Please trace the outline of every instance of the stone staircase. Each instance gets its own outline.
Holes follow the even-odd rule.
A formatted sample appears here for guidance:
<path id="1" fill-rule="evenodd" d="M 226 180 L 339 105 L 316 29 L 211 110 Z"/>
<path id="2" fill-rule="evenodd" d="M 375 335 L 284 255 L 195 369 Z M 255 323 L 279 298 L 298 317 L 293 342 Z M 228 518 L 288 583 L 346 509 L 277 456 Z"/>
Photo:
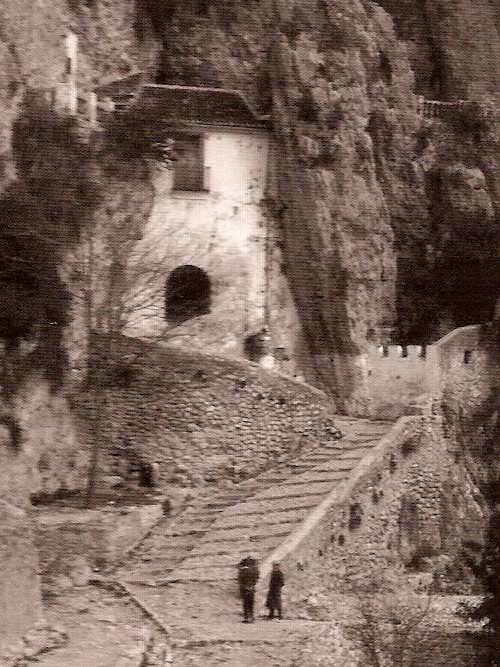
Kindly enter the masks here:
<path id="1" fill-rule="evenodd" d="M 379 441 L 391 427 L 392 423 L 342 417 L 337 417 L 336 421 L 344 436 L 339 440 L 332 440 L 287 461 L 253 479 L 241 483 L 217 495 L 199 497 L 173 520 L 163 519 L 126 564 L 117 573 L 118 578 L 127 583 L 153 585 L 186 582 L 223 582 L 235 579 L 235 564 L 251 550 L 261 560 L 286 539 L 312 510 L 339 484 L 346 480 L 355 466 Z"/>

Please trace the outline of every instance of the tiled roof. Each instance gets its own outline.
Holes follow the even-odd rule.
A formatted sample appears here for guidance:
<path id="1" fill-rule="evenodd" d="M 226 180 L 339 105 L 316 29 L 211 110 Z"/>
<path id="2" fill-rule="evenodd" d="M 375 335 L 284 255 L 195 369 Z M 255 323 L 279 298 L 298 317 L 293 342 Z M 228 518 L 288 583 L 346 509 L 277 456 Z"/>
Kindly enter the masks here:
<path id="1" fill-rule="evenodd" d="M 146 75 L 144 72 L 137 72 L 118 79 L 113 79 L 96 87 L 94 92 L 101 98 L 106 97 L 114 98 L 116 96 L 128 95 L 137 92 L 140 87 L 144 82 Z"/>
<path id="2" fill-rule="evenodd" d="M 174 121 L 189 124 L 193 123 L 198 124 L 224 126 L 265 128 L 269 126 L 268 118 L 259 117 L 239 91 L 225 89 L 169 85 L 162 85 L 150 84 L 143 87 L 139 96 L 138 102 L 143 108 L 150 109 L 158 121 Z"/>

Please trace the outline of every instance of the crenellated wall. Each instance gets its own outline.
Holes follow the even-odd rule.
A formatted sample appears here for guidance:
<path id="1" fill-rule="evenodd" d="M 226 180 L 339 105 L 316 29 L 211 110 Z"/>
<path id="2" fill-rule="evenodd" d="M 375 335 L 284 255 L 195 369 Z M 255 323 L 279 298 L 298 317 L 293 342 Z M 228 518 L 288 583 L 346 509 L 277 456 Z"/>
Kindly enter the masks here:
<path id="1" fill-rule="evenodd" d="M 475 414 L 488 401 L 499 382 L 498 360 L 500 353 L 500 342 L 497 322 L 483 325 L 473 325 L 455 329 L 432 345 L 425 346 L 401 345 L 371 346 L 365 354 L 356 357 L 355 362 L 360 371 L 361 380 L 352 393 L 350 403 L 352 414 L 391 419 L 421 411 L 425 404 L 429 405 L 432 401 L 443 404 L 449 409 L 466 414 Z"/>
<path id="2" fill-rule="evenodd" d="M 371 346 L 367 352 L 356 359 L 362 380 L 353 392 L 352 401 L 355 413 L 378 418 L 394 419 L 405 414 L 410 414 L 418 400 L 425 395 L 429 396 L 435 393 L 438 384 L 439 366 L 436 348 L 432 346 L 412 346 L 387 345 L 385 346 Z"/>

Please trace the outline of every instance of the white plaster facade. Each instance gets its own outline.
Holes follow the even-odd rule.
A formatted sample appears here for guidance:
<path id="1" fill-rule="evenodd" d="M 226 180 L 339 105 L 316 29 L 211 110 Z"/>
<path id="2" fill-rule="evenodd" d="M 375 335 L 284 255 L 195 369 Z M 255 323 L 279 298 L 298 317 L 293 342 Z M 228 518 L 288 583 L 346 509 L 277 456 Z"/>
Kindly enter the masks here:
<path id="1" fill-rule="evenodd" d="M 236 357 L 243 356 L 244 339 L 270 325 L 268 286 L 271 271 L 266 265 L 269 256 L 267 224 L 261 204 L 264 195 L 270 148 L 270 136 L 264 128 L 232 128 L 207 126 L 196 129 L 202 135 L 205 176 L 205 192 L 184 192 L 173 189 L 174 169 L 155 169 L 153 176 L 155 199 L 153 209 L 143 234 L 132 255 L 128 269 L 138 276 L 134 281 L 134 293 L 130 295 L 131 303 L 136 302 L 125 330 L 128 335 L 167 340 L 171 343 Z M 205 271 L 211 283 L 211 312 L 172 326 L 165 319 L 165 284 L 172 270 L 183 265 L 193 265 Z M 281 302 L 294 311 L 290 295 L 284 293 Z M 272 343 L 284 347 L 282 339 Z"/>

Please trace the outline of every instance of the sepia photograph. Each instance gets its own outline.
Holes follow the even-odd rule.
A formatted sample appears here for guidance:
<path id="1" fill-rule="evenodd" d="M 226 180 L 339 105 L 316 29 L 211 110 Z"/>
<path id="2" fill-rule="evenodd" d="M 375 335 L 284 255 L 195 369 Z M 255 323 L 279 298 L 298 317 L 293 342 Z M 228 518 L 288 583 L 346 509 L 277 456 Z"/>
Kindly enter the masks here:
<path id="1" fill-rule="evenodd" d="M 0 0 L 0 667 L 500 667 L 500 0 Z"/>

